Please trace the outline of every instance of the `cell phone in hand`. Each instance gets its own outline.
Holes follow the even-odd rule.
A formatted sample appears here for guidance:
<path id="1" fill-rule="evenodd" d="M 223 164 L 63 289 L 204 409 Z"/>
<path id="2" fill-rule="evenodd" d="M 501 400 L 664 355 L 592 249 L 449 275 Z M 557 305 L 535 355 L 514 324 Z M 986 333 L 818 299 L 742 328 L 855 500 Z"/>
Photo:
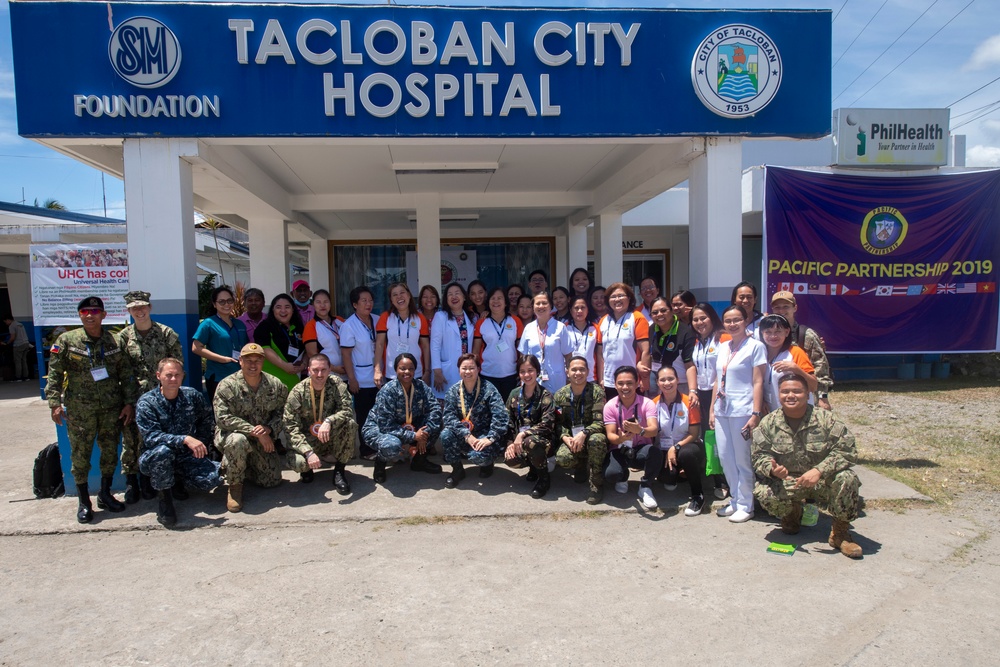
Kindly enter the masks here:
<path id="1" fill-rule="evenodd" d="M 742 434 L 743 439 L 749 441 L 751 437 L 752 431 L 749 426 L 745 426 L 741 431 L 741 436 Z"/>

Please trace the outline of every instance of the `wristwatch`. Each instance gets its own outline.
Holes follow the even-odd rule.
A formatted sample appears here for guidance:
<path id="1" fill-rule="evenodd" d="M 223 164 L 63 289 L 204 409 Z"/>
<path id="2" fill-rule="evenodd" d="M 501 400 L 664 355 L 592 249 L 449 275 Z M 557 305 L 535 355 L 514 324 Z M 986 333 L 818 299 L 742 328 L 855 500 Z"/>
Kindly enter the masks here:
<path id="1" fill-rule="evenodd" d="M 754 416 L 758 417 L 758 419 L 762 418 L 763 414 L 761 411 L 754 411 L 751 413 L 753 417 Z"/>
<path id="2" fill-rule="evenodd" d="M 828 399 L 829 393 L 827 392 L 817 392 L 817 398 L 822 399 Z"/>

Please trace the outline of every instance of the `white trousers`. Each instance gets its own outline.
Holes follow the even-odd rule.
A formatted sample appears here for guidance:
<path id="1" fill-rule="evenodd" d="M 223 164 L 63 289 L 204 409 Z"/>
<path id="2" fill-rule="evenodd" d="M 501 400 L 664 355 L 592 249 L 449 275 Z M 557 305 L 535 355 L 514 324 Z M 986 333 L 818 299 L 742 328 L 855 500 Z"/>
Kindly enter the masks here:
<path id="1" fill-rule="evenodd" d="M 751 461 L 751 442 L 742 438 L 741 430 L 750 417 L 747 415 L 735 417 L 722 417 L 716 416 L 715 421 L 718 453 L 731 494 L 730 502 L 734 510 L 753 511 L 753 498 L 754 474 Z"/>

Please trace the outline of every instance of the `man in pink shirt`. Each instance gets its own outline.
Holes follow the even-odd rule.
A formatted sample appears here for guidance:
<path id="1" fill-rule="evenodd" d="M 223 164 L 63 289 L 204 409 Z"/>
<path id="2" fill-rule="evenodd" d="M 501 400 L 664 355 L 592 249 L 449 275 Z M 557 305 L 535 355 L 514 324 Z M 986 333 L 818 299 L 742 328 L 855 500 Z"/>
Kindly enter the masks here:
<path id="1" fill-rule="evenodd" d="M 629 468 L 642 468 L 644 472 L 640 482 L 638 497 L 646 509 L 657 509 L 657 504 L 650 485 L 663 468 L 664 454 L 655 442 L 659 430 L 655 402 L 637 393 L 638 383 L 638 370 L 633 366 L 619 366 L 614 373 L 615 386 L 619 395 L 607 402 L 604 409 L 604 421 L 609 451 L 608 462 L 604 472 L 606 482 L 614 483 L 616 492 L 624 493 L 628 491 Z"/>

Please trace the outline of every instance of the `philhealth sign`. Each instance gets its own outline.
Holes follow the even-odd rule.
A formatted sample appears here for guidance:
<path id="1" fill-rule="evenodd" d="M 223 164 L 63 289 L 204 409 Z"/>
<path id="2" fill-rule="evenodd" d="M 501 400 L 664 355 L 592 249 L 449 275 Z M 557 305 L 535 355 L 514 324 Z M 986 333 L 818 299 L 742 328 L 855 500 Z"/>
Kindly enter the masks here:
<path id="1" fill-rule="evenodd" d="M 473 8 L 267 4 L 175 3 L 11 2 L 19 132 L 25 136 L 677 136 L 710 134 L 817 137 L 830 130 L 830 11 L 737 11 Z M 59 48 L 37 49 L 39 43 L 58 44 Z"/>

